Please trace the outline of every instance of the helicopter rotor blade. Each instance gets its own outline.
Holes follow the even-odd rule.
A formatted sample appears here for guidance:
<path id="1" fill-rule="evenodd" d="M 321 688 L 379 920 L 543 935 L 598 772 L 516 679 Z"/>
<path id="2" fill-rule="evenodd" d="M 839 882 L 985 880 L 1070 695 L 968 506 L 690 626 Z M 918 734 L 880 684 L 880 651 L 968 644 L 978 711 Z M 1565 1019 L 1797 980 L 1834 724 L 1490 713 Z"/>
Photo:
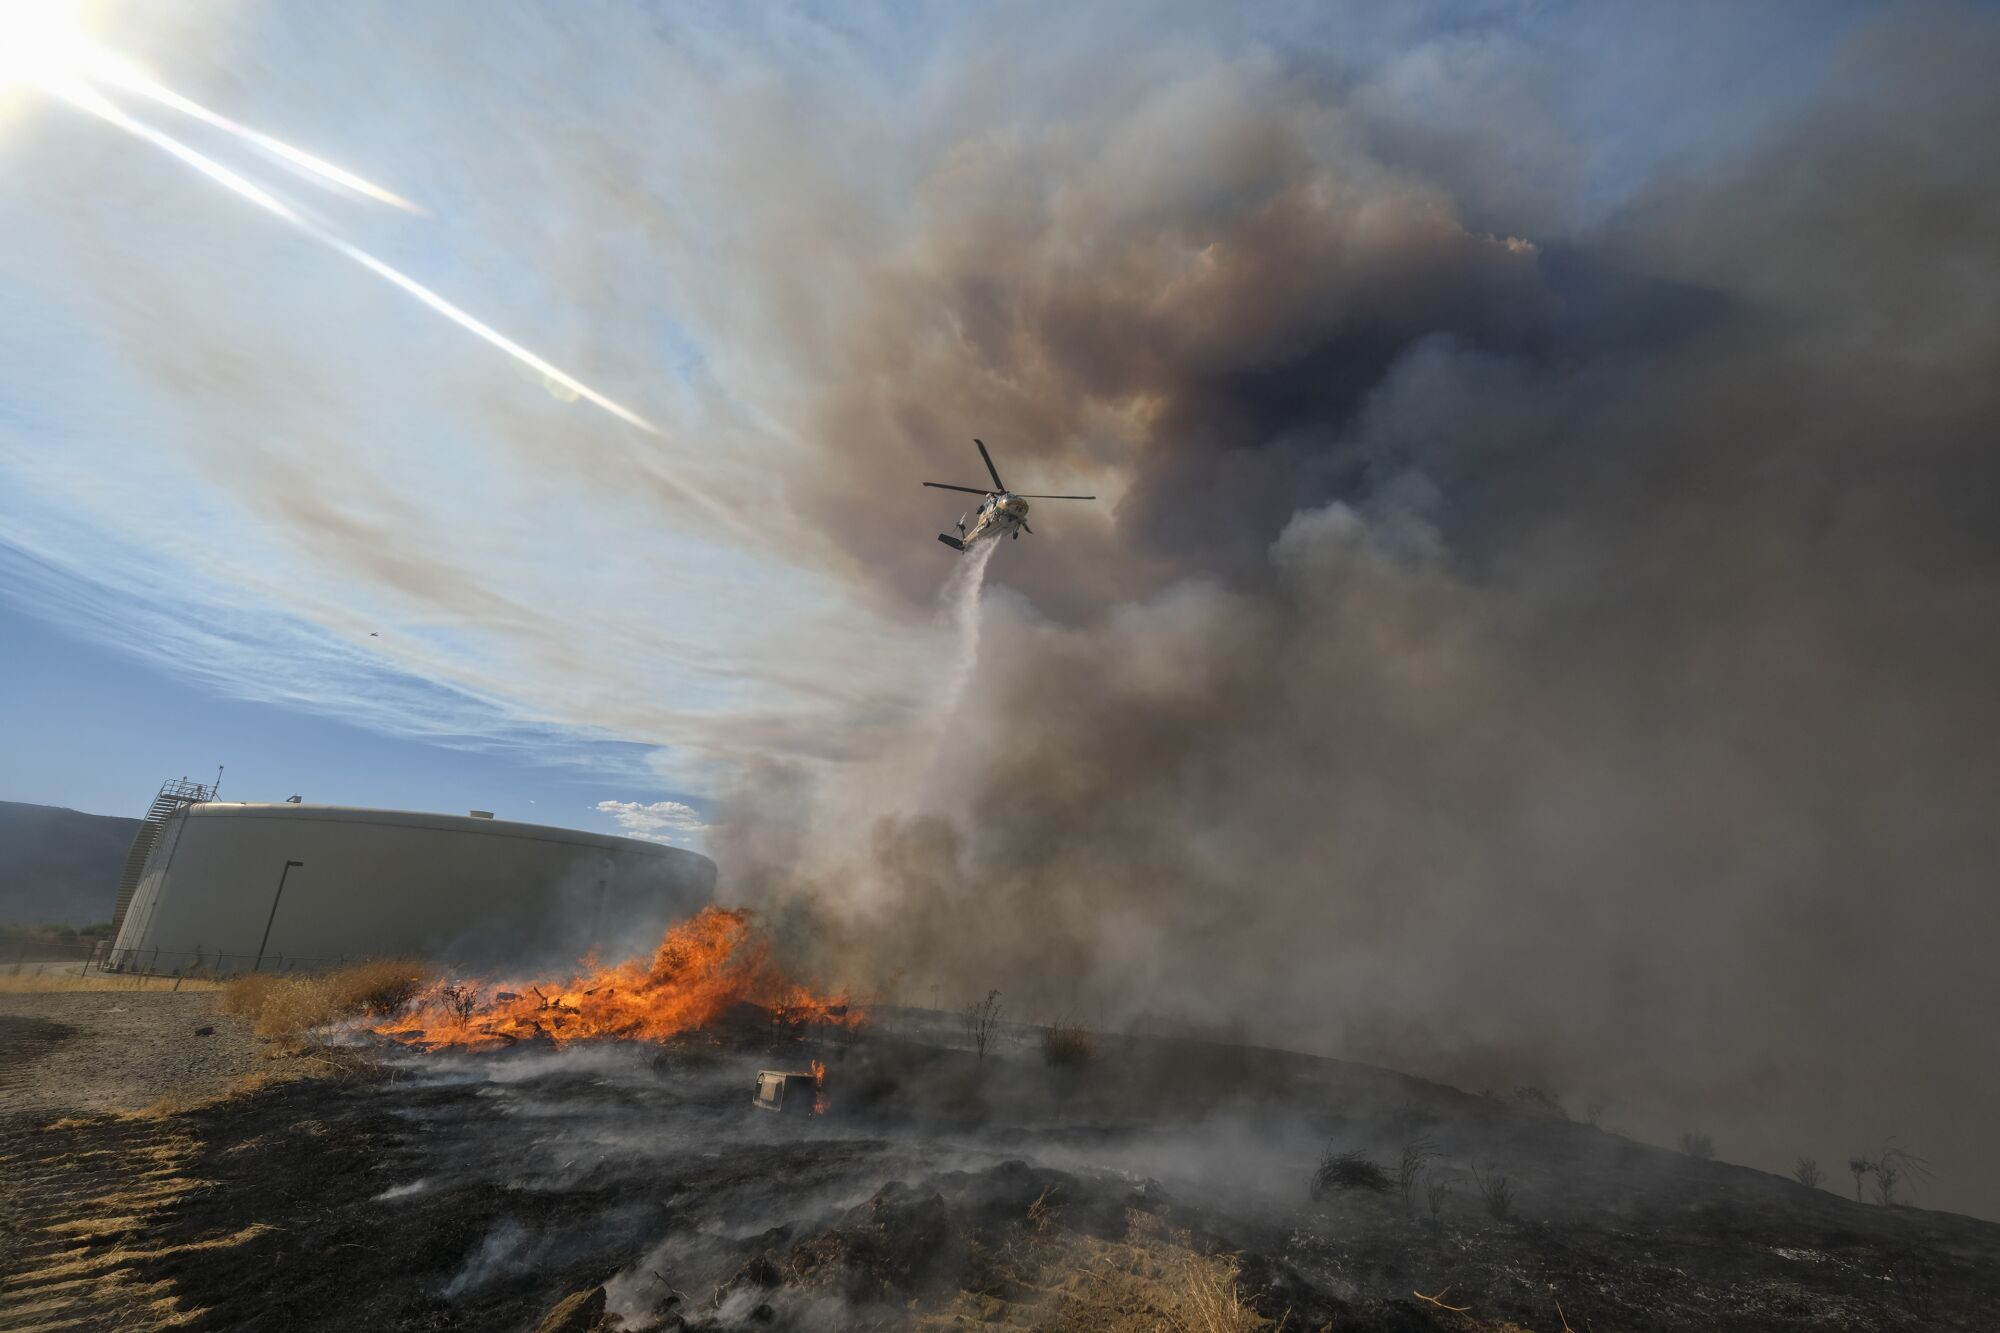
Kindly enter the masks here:
<path id="1" fill-rule="evenodd" d="M 1001 479 L 986 447 L 981 440 L 975 438 L 975 444 L 978 448 L 998 491 L 1005 492 L 1007 489 Z"/>
<path id="2" fill-rule="evenodd" d="M 1086 495 L 1042 495 L 1022 494 L 1017 498 L 1030 499 L 1058 499 L 1081 500 L 1094 500 L 1098 497 Z"/>
<path id="3" fill-rule="evenodd" d="M 933 482 L 922 482 L 923 486 L 928 487 L 951 490 L 983 495 L 992 493 L 984 488 L 973 488 Z"/>

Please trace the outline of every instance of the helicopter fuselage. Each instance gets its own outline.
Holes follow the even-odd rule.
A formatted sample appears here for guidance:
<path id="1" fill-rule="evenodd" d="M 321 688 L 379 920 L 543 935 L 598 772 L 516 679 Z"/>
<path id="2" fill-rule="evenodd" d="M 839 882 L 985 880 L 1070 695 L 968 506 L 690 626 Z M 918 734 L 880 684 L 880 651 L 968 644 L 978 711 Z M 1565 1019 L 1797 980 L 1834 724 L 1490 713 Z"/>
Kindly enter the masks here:
<path id="1" fill-rule="evenodd" d="M 1009 491 L 987 494 L 973 514 L 961 518 L 957 524 L 960 534 L 958 542 L 959 549 L 966 549 L 979 541 L 1017 535 L 1025 527 L 1029 508 L 1029 502 Z"/>
<path id="2" fill-rule="evenodd" d="M 1041 494 L 1025 497 L 1006 488 L 983 442 L 975 438 L 974 442 L 994 484 L 993 490 L 924 480 L 922 486 L 982 495 L 981 503 L 972 515 L 963 516 L 957 521 L 958 536 L 940 532 L 939 541 L 962 553 L 978 541 L 1005 536 L 1016 539 L 1024 532 L 1034 532 L 1028 525 L 1029 499 L 1094 500 L 1096 496 Z"/>

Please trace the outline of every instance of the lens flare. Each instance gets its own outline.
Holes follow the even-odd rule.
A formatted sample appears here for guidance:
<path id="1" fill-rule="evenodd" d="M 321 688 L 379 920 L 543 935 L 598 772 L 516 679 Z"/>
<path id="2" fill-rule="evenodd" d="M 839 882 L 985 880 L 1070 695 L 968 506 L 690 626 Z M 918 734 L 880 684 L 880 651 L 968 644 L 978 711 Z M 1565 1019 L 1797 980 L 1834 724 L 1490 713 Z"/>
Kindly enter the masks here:
<path id="1" fill-rule="evenodd" d="M 304 172 L 372 200 L 419 216 L 425 211 L 412 202 L 349 171 L 283 141 L 243 125 L 209 109 L 165 87 L 128 62 L 102 51 L 91 51 L 86 69 L 93 80 L 149 99 L 211 127 L 245 140 L 268 154 Z"/>
<path id="2" fill-rule="evenodd" d="M 314 155 L 225 117 L 171 90 L 128 61 L 89 40 L 79 0 L 0 0 L 0 93 L 21 86 L 48 93 L 149 144 L 357 264 L 533 370 L 560 400 L 581 398 L 646 433 L 659 433 L 651 422 L 514 341 L 423 284 L 324 227 L 244 175 L 130 113 L 104 93 L 107 88 L 142 97 L 247 142 L 296 169 L 380 203 L 415 213 L 423 211 L 401 196 Z M 713 498 L 683 484 L 678 488 L 713 514 L 722 510 Z"/>
<path id="3" fill-rule="evenodd" d="M 561 386 L 642 430 L 658 433 L 650 421 L 590 387 L 499 332 L 419 282 L 344 239 L 325 230 L 247 178 L 149 124 L 135 119 L 91 86 L 78 80 L 54 84 L 49 90 L 70 103 L 151 144 L 413 296 L 417 300 Z"/>
<path id="4" fill-rule="evenodd" d="M 153 127 L 133 118 L 90 85 L 79 79 L 52 80 L 46 87 L 50 93 L 155 146 L 250 202 L 309 232 L 313 229 L 303 216 L 279 199 L 231 169 Z"/>

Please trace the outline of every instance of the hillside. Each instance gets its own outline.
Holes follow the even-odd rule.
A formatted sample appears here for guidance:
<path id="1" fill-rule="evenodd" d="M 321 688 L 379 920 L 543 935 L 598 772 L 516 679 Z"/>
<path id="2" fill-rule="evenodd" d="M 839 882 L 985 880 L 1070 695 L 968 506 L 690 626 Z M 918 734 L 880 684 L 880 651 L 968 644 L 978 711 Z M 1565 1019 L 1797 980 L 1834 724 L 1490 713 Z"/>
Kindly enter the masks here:
<path id="1" fill-rule="evenodd" d="M 1341 1333 L 1820 1333 L 1989 1333 L 2000 1301 L 2000 1225 L 1896 1202 L 1856 1202 L 1843 1173 L 1825 1187 L 1658 1147 L 1565 1116 L 1553 1102 L 1479 1096 L 1368 1066 L 1215 1043 L 1086 1034 L 1067 1063 L 1052 1063 L 1033 1038 L 977 1053 L 952 1014 L 886 1010 L 822 1043 L 751 1005 L 670 1042 L 537 1039 L 491 1050 L 291 1046 L 329 1077 L 271 1078 L 251 1041 L 249 1016 L 215 1012 L 213 993 L 120 990 L 0 996 L 0 1091 L 19 1244 L 0 1248 L 0 1282 L 37 1326 L 224 1330 L 559 1329 L 573 1333 L 769 1329 L 1337 1330 Z M 230 1096 L 190 1099 L 138 1117 L 109 1109 L 148 1104 L 199 1068 Z M 812 1092 L 772 1111 L 752 1105 L 761 1070 L 798 1071 Z M 298 981 L 262 992 L 290 1006 L 325 989 Z M 549 1023 L 574 1011 L 551 996 Z"/>
<path id="2" fill-rule="evenodd" d="M 66 808 L 0 801 L 0 925 L 52 923 L 83 925 L 110 919 L 117 879 L 139 819 L 87 814 Z"/>

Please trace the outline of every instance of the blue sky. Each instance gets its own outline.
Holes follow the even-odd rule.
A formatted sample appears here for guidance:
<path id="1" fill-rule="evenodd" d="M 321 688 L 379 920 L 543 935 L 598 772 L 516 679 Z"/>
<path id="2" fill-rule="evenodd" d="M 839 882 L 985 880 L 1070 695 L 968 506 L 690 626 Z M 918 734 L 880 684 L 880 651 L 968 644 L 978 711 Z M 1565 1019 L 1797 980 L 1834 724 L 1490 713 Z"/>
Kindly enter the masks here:
<path id="1" fill-rule="evenodd" d="M 1367 9 L 1277 5 L 1223 20 L 1196 6 L 1080 22 L 1056 9 L 804 9 L 312 6 L 265 1 L 232 6 L 99 4 L 86 10 L 89 34 L 195 100 L 385 184 L 428 210 L 418 218 L 329 190 L 210 128 L 125 98 L 134 114 L 256 181 L 323 231 L 391 263 L 661 427 L 651 435 L 592 408 L 315 241 L 107 122 L 17 88 L 0 108 L 0 168 L 19 207 L 0 222 L 0 593 L 9 681 L 0 696 L 9 798 L 131 813 L 159 778 L 228 764 L 230 795 L 501 812 L 585 827 L 619 827 L 600 802 L 692 802 L 761 757 L 837 762 L 867 756 L 871 731 L 918 706 L 942 629 L 912 587 L 942 576 L 926 543 L 938 516 L 911 498 L 908 562 L 883 576 L 787 500 L 798 476 L 842 466 L 810 424 L 841 314 L 900 243 L 950 137 L 1026 132 L 1041 116 L 1092 115 L 1165 75 L 1215 59 L 1283 64 L 1306 50 L 1346 71 L 1353 100 L 1421 159 L 1504 113 L 1523 127 L 1485 171 L 1453 162 L 1469 224 L 1560 234 L 1611 215 L 1652 172 L 1734 151 L 1752 127 L 1813 87 L 1854 9 L 1833 5 L 1709 6 L 1701 23 L 1661 9 L 1480 4 Z M 768 262 L 800 225 L 837 261 L 785 275 Z M 1132 83 L 1073 79 L 1108 46 L 1128 51 Z M 997 105 L 976 92 L 1010 50 L 1024 56 Z M 791 192 L 805 223 L 765 204 Z M 1118 477 L 1089 478 L 1115 503 Z"/>
<path id="2" fill-rule="evenodd" d="M 600 765 L 552 766 L 530 748 L 480 745 L 474 736 L 461 748 L 383 734 L 302 710 L 220 696 L 117 649 L 77 637 L 39 618 L 9 607 L 0 610 L 0 640 L 9 645 L 9 688 L 0 695 L 0 724 L 14 757 L 0 778 L 0 799 L 66 805 L 95 813 L 129 815 L 142 812 L 160 778 L 184 776 L 209 783 L 224 763 L 224 795 L 247 800 L 281 800 L 295 793 L 317 802 L 455 811 L 479 808 L 524 821 L 618 830 L 614 817 L 594 809 L 599 802 L 631 800 L 632 783 L 598 776 L 628 769 L 627 747 L 604 744 Z"/>

